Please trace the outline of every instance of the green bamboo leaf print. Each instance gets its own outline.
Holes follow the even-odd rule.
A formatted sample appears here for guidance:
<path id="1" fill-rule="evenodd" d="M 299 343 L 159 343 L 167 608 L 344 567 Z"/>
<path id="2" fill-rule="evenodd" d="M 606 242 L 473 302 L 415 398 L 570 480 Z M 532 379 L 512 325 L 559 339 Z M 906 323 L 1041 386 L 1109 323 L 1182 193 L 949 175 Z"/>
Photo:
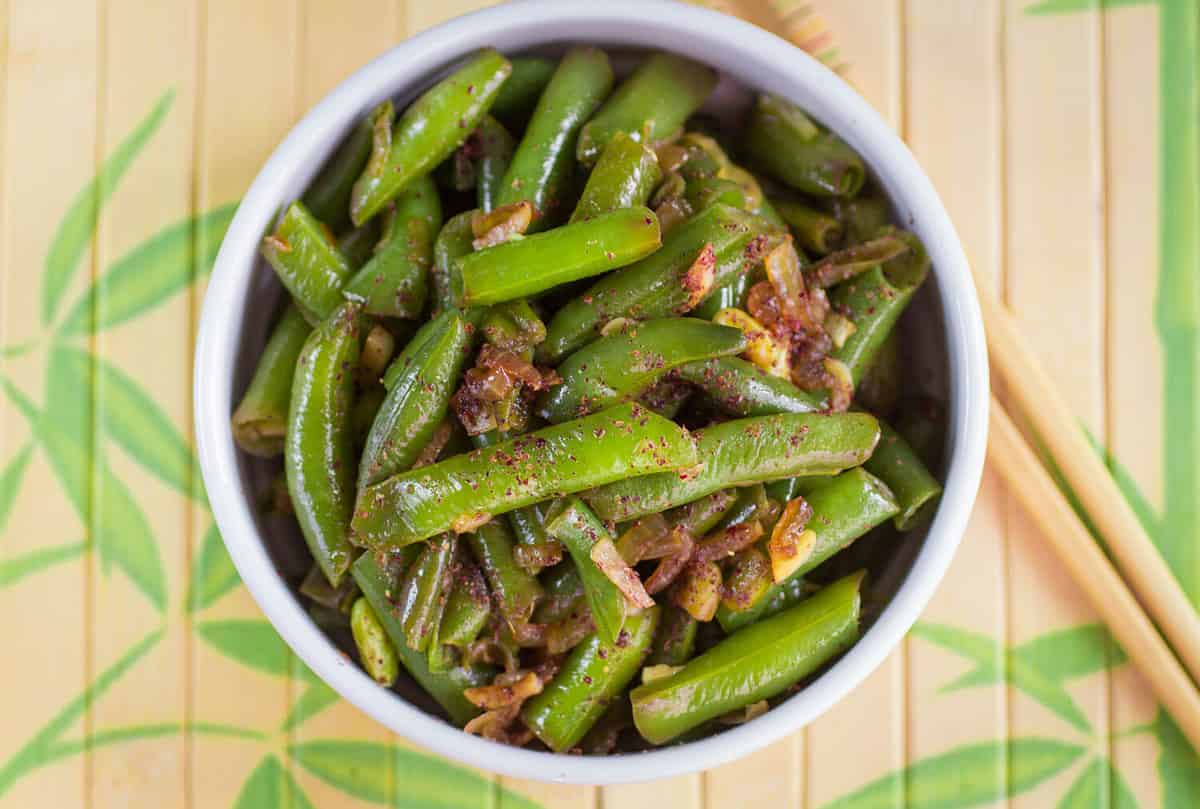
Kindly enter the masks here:
<path id="1" fill-rule="evenodd" d="M 166 576 L 159 548 L 147 519 L 132 492 L 113 472 L 102 455 L 97 451 L 94 466 L 95 473 L 91 533 L 103 565 L 115 564 L 161 613 L 165 610 L 167 601 Z"/>
<path id="2" fill-rule="evenodd" d="M 35 341 L 28 341 L 22 343 L 5 346 L 0 349 L 0 359 L 14 359 L 23 356 L 33 350 L 37 345 Z"/>
<path id="3" fill-rule="evenodd" d="M 339 699 L 339 695 L 323 682 L 318 681 L 311 684 L 295 702 L 280 728 L 285 733 L 298 727 L 310 718 L 336 703 Z"/>
<path id="4" fill-rule="evenodd" d="M 1112 639 L 1107 629 L 1100 624 L 1086 624 L 1046 633 L 1013 648 L 1011 654 L 1014 658 L 1056 680 L 1062 681 L 1085 676 L 1123 664 L 1128 658 Z"/>
<path id="5" fill-rule="evenodd" d="M 8 379 L 0 377 L 0 385 L 4 388 L 6 396 L 18 411 L 25 418 L 31 429 L 36 429 L 39 419 L 39 412 L 35 404 L 18 388 Z"/>
<path id="6" fill-rule="evenodd" d="M 54 745 L 63 733 L 82 717 L 86 709 L 159 642 L 163 635 L 162 630 L 156 630 L 130 648 L 122 657 L 101 673 L 77 696 L 70 701 L 5 763 L 0 766 L 0 797 L 4 794 L 20 777 L 50 761 Z"/>
<path id="7" fill-rule="evenodd" d="M 32 453 L 32 443 L 27 443 L 9 462 L 0 474 L 0 537 L 2 537 L 6 523 Z"/>
<path id="8" fill-rule="evenodd" d="M 1057 805 L 1057 809 L 1094 809 L 1094 807 L 1109 807 L 1109 809 L 1138 809 L 1138 804 L 1130 789 L 1118 772 L 1105 759 L 1097 758 L 1086 767 Z"/>
<path id="9" fill-rule="evenodd" d="M 371 802 L 414 809 L 468 809 L 495 805 L 495 785 L 475 773 L 437 758 L 395 746 L 362 741 L 338 740 L 319 740 L 290 745 L 287 751 L 303 768 L 327 783 L 355 797 Z M 500 789 L 501 804 L 512 809 L 539 809 L 537 804 L 516 793 Z"/>
<path id="10" fill-rule="evenodd" d="M 76 336 L 87 335 L 137 316 L 160 304 L 210 271 L 225 232 L 237 207 L 236 203 L 230 203 L 165 228 L 116 261 L 77 302 L 62 325 L 62 334 Z"/>
<path id="11" fill-rule="evenodd" d="M 1027 8 L 1026 13 L 1035 15 L 1040 14 L 1050 14 L 1072 12 L 1102 8 L 1106 9 L 1126 6 L 1147 5 L 1156 2 L 1156 0 L 1043 0 L 1043 1 Z"/>
<path id="12" fill-rule="evenodd" d="M 196 630 L 202 639 L 226 656 L 244 665 L 272 675 L 287 676 L 293 669 L 299 678 L 312 682 L 319 681 L 314 673 L 298 661 L 292 662 L 291 651 L 268 622 L 254 619 L 209 620 L 198 624 Z"/>
<path id="13" fill-rule="evenodd" d="M 1024 793 L 1070 766 L 1085 751 L 1082 747 L 1051 739 L 1035 738 L 1016 738 L 961 746 L 942 754 L 926 758 L 874 781 L 857 791 L 826 804 L 825 809 L 893 809 L 897 795 L 906 795 L 905 809 L 962 809 L 989 804 L 1006 797 Z M 1003 764 L 1008 755 L 1007 779 Z"/>
<path id="14" fill-rule="evenodd" d="M 912 634 L 975 661 L 977 668 L 940 689 L 943 693 L 1006 680 L 1012 686 L 1041 704 L 1084 733 L 1091 731 L 1091 725 L 1086 716 L 1062 686 L 1052 677 L 1013 654 L 1008 654 L 1007 666 L 1003 666 L 998 659 L 1002 653 L 1002 647 L 992 639 L 984 635 L 942 625 L 921 623 L 913 627 Z"/>
<path id="15" fill-rule="evenodd" d="M 1085 428 L 1085 434 L 1095 450 L 1101 457 L 1122 495 L 1126 499 L 1142 527 L 1151 538 L 1155 537 L 1161 529 L 1158 517 L 1149 502 L 1142 493 L 1140 487 L 1129 472 L 1110 451 L 1103 447 L 1093 434 Z"/>
<path id="16" fill-rule="evenodd" d="M 75 559 L 88 549 L 88 542 L 80 541 L 47 548 L 40 549 L 0 562 L 0 589 L 10 586 L 24 578 L 57 564 Z"/>
<path id="17" fill-rule="evenodd" d="M 1196 795 L 1200 795 L 1200 759 L 1180 730 L 1166 712 L 1160 709 L 1153 723 L 1154 734 L 1159 744 L 1160 750 L 1157 765 L 1162 791 L 1162 809 L 1195 809 Z"/>
<path id="18" fill-rule="evenodd" d="M 81 258 L 91 239 L 99 217 L 100 209 L 112 194 L 120 180 L 165 118 L 174 99 L 174 90 L 168 90 L 158 101 L 149 113 L 104 162 L 97 174 L 76 196 L 58 227 L 47 254 L 42 280 L 41 305 L 41 318 L 44 326 L 52 321 L 62 296 L 79 266 Z"/>
<path id="19" fill-rule="evenodd" d="M 217 526 L 214 522 L 205 534 L 193 565 L 189 580 L 189 591 L 186 602 L 188 612 L 198 611 L 209 606 L 240 583 L 240 579 L 221 537 Z"/>
<path id="20" fill-rule="evenodd" d="M 267 755 L 252 773 L 243 786 L 234 804 L 234 809 L 312 809 L 312 805 L 299 786 L 274 755 Z"/>
<path id="21" fill-rule="evenodd" d="M 60 359 L 79 380 L 90 379 L 96 393 L 97 421 L 103 431 L 144 468 L 180 492 L 205 502 L 197 461 L 187 443 L 163 410 L 132 378 L 100 357 L 65 345 L 59 347 Z"/>
<path id="22" fill-rule="evenodd" d="M 45 763 L 107 746 L 186 734 L 199 735 L 257 741 L 267 741 L 267 735 L 259 731 L 218 723 L 195 722 L 191 723 L 167 722 L 144 725 L 96 730 L 88 738 L 58 742 L 50 748 Z"/>

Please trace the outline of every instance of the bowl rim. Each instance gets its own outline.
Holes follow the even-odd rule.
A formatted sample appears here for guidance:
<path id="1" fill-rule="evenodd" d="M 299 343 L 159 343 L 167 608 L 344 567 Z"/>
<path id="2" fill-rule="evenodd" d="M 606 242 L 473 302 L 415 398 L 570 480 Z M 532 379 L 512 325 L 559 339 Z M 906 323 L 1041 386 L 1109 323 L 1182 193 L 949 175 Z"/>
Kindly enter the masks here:
<path id="1" fill-rule="evenodd" d="M 399 735 L 453 760 L 510 776 L 557 783 L 614 784 L 651 780 L 704 770 L 753 752 L 808 724 L 860 684 L 900 642 L 930 600 L 962 538 L 981 478 L 986 444 L 989 383 L 982 321 L 968 262 L 944 206 L 908 148 L 862 97 L 840 78 L 794 45 L 747 22 L 690 4 L 637 0 L 523 0 L 463 15 L 405 40 L 351 75 L 303 117 L 270 156 L 241 201 L 218 254 L 203 304 L 194 365 L 194 421 L 200 465 L 215 519 L 240 577 L 273 626 L 306 665 L 350 702 Z M 604 757 L 583 757 L 513 748 L 468 735 L 380 687 L 352 663 L 316 627 L 276 571 L 241 489 L 239 467 L 229 419 L 246 296 L 251 291 L 259 241 L 283 204 L 297 195 L 329 148 L 373 104 L 413 88 L 426 75 L 484 45 L 513 50 L 573 40 L 602 42 L 637 48 L 665 48 L 715 65 L 750 86 L 790 97 L 840 134 L 867 160 L 900 213 L 920 233 L 930 252 L 943 312 L 950 388 L 948 459 L 944 495 L 926 537 L 901 585 L 878 619 L 846 654 L 804 689 L 754 721 L 705 739 L 657 750 Z"/>

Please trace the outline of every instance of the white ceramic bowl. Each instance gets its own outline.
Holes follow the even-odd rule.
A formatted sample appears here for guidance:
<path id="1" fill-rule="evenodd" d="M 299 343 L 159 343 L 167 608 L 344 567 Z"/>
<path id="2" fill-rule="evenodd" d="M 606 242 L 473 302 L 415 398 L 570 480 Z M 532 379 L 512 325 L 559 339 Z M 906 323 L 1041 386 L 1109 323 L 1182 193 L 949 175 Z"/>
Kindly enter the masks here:
<path id="1" fill-rule="evenodd" d="M 356 72 L 308 113 L 277 148 L 244 197 L 221 248 L 204 304 L 195 365 L 195 414 L 200 460 L 214 515 L 242 579 L 278 632 L 312 670 L 352 703 L 394 731 L 449 758 L 508 775 L 549 781 L 604 784 L 647 780 L 706 769 L 759 749 L 809 723 L 858 685 L 900 641 L 934 593 L 962 536 L 980 481 L 986 438 L 988 377 L 981 319 L 966 259 L 941 201 L 909 151 L 870 106 L 836 75 L 789 43 L 753 25 L 690 5 L 644 0 L 525 0 L 466 15 L 411 38 Z M 550 754 L 502 746 L 466 734 L 378 686 L 342 654 L 312 622 L 276 568 L 253 508 L 247 460 L 234 448 L 229 416 L 262 341 L 267 317 L 278 295 L 273 278 L 257 259 L 259 240 L 284 205 L 298 196 L 343 135 L 371 108 L 389 96 L 405 103 L 463 55 L 488 44 L 508 52 L 586 41 L 604 46 L 671 50 L 715 66 L 728 79 L 791 99 L 843 137 L 863 157 L 894 205 L 898 220 L 916 232 L 927 246 L 933 260 L 933 284 L 924 309 L 934 328 L 949 409 L 944 496 L 931 527 L 895 577 L 895 594 L 858 643 L 832 666 L 801 691 L 756 720 L 713 737 L 660 750 L 601 758 Z"/>

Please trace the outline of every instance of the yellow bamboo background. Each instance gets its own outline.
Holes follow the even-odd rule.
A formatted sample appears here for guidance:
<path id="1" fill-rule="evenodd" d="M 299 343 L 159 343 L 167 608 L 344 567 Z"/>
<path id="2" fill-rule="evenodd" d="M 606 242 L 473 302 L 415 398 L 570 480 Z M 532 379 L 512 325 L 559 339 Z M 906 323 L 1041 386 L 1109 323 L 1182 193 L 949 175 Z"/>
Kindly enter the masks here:
<path id="1" fill-rule="evenodd" d="M 908 141 L 943 196 L 976 269 L 1006 299 L 1082 421 L 1111 447 L 1157 504 L 1160 491 L 1160 368 L 1151 317 L 1156 251 L 1157 14 L 1153 5 L 1039 18 L 1021 13 L 1030 0 L 723 0 L 717 5 L 784 33 L 811 36 L 810 5 L 831 29 L 847 76 Z M 0 0 L 0 346 L 40 335 L 36 301 L 46 248 L 71 198 L 169 86 L 176 93 L 171 115 L 105 209 L 82 271 L 67 294 L 78 295 L 111 261 L 164 225 L 239 197 L 291 123 L 349 72 L 391 45 L 440 21 L 489 3 L 472 0 Z M 1055 715 L 1015 690 L 997 687 L 938 694 L 938 688 L 971 667 L 966 660 L 911 638 L 858 690 L 810 728 L 754 756 L 702 775 L 602 790 L 500 780 L 552 809 L 604 807 L 813 809 L 905 764 L 965 743 L 1027 735 L 1087 742 Z M 0 645 L 6 652 L 0 701 L 0 761 L 5 760 L 66 702 L 160 621 L 125 577 L 103 575 L 93 554 L 0 591 Z M 138 498 L 158 538 L 171 589 L 164 642 L 84 714 L 74 736 L 119 725 L 193 720 L 274 727 L 301 684 L 253 675 L 197 640 L 181 602 L 188 569 L 211 517 L 115 451 L 109 460 Z M 1015 644 L 1055 628 L 1096 620 L 1030 525 L 989 472 L 962 549 L 925 617 Z M 0 801 L 1 809 L 99 807 L 229 807 L 262 753 L 260 743 L 176 734 L 64 759 L 24 777 Z M 191 432 L 191 348 L 203 285 L 146 315 L 94 336 L 91 349 L 138 379 L 185 434 Z M 1159 805 L 1155 741 L 1144 735 L 1108 741 L 1108 732 L 1151 720 L 1155 703 L 1129 666 L 1067 685 L 1142 806 Z M 83 533 L 43 455 L 35 453 L 4 538 L 3 556 L 79 540 Z M 390 740 L 392 735 L 348 705 L 340 704 L 304 724 L 287 742 L 315 738 Z M 19 411 L 0 397 L 0 462 L 18 453 L 30 434 Z M 1021 809 L 1054 805 L 1079 771 L 1074 767 L 1036 789 L 997 804 Z M 42 391 L 45 363 L 36 353 L 0 363 L 3 372 L 25 391 Z M 303 773 L 280 754 L 316 807 L 366 806 Z M 205 617 L 261 617 L 241 588 L 218 602 Z"/>

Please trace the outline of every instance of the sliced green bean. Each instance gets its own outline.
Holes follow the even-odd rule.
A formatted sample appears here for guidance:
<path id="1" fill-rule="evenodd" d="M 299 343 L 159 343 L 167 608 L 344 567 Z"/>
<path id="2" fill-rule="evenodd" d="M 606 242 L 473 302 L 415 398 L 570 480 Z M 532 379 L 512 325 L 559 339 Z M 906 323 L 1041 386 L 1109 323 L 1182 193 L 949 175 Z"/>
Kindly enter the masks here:
<path id="1" fill-rule="evenodd" d="M 718 73 L 710 67 L 670 53 L 656 53 L 647 58 L 617 89 L 595 116 L 586 124 L 580 133 L 576 152 L 580 162 L 590 165 L 596 162 L 605 146 L 617 132 L 623 132 L 651 146 L 680 132 L 687 118 L 700 108 L 716 86 Z"/>
<path id="2" fill-rule="evenodd" d="M 785 183 L 798 190 L 812 195 L 852 197 L 860 190 L 866 177 L 866 169 L 860 157 L 835 134 L 821 130 L 800 108 L 777 96 L 762 94 L 757 97 L 744 136 L 745 148 L 754 161 Z"/>
<path id="3" fill-rule="evenodd" d="M 893 328 L 887 337 L 879 347 L 875 357 L 857 385 L 853 398 L 856 406 L 877 414 L 886 415 L 891 413 L 900 396 L 906 369 L 902 357 L 901 336 L 898 329 Z"/>
<path id="4" fill-rule="evenodd" d="M 264 238 L 261 251 L 310 323 L 317 324 L 329 317 L 342 302 L 341 288 L 352 272 L 349 263 L 331 239 L 328 229 L 314 217 L 302 203 L 297 200 L 287 208 L 274 234 Z"/>
<path id="5" fill-rule="evenodd" d="M 450 275 L 455 303 L 464 308 L 492 304 L 536 294 L 561 284 L 593 276 L 634 262 L 656 251 L 662 245 L 659 223 L 652 211 L 642 206 L 618 210 L 589 219 L 480 250 L 463 256 L 456 261 L 457 273 Z"/>
<path id="6" fill-rule="evenodd" d="M 881 422 L 881 438 L 876 450 L 864 465 L 867 470 L 884 482 L 893 493 L 901 509 L 894 519 L 896 530 L 907 531 L 919 526 L 935 504 L 942 490 L 941 486 L 924 465 L 917 454 L 904 438 L 889 426 Z"/>
<path id="7" fill-rule="evenodd" d="M 336 242 L 338 249 L 346 259 L 351 272 L 357 271 L 369 260 L 380 237 L 381 229 L 378 220 L 373 220 L 361 226 L 351 229 L 340 235 Z"/>
<path id="8" fill-rule="evenodd" d="M 700 624 L 684 610 L 674 605 L 663 606 L 663 613 L 653 643 L 652 649 L 647 664 L 654 665 L 681 666 L 693 657 L 697 630 Z"/>
<path id="9" fill-rule="evenodd" d="M 450 529 L 469 531 L 490 517 L 555 496 L 568 494 L 617 480 L 694 466 L 698 460 L 694 439 L 679 426 L 636 405 L 621 405 L 594 415 L 539 430 L 531 434 L 398 475 L 367 488 L 360 497 L 353 524 L 356 538 L 368 547 L 402 546 Z"/>
<path id="10" fill-rule="evenodd" d="M 434 313 L 441 313 L 455 306 L 454 297 L 452 290 L 458 282 L 458 259 L 472 252 L 473 233 L 471 222 L 474 211 L 468 211 L 452 217 L 442 226 L 434 245 L 433 285 L 434 289 Z"/>
<path id="11" fill-rule="evenodd" d="M 476 639 L 489 619 L 491 603 L 484 577 L 479 568 L 473 563 L 459 564 L 453 574 L 453 586 L 438 630 L 437 639 L 440 644 L 463 649 Z"/>
<path id="12" fill-rule="evenodd" d="M 841 224 L 846 236 L 846 243 L 857 244 L 873 238 L 881 228 L 888 224 L 890 215 L 889 205 L 883 198 L 865 193 L 852 199 L 836 197 L 826 198 L 825 207 Z"/>
<path id="13" fill-rule="evenodd" d="M 425 652 L 440 623 L 450 591 L 450 569 L 455 550 L 456 537 L 444 534 L 426 543 L 406 574 L 401 585 L 398 600 L 399 616 L 409 648 L 421 652 Z"/>
<path id="14" fill-rule="evenodd" d="M 639 479 L 621 480 L 584 493 L 583 498 L 603 520 L 625 521 L 686 503 L 721 489 L 800 475 L 831 474 L 860 464 L 869 457 L 879 438 L 878 421 L 863 413 L 823 414 L 800 413 L 747 418 L 710 426 L 696 433 L 699 467 L 685 476 L 675 472 L 666 472 Z"/>
<path id="15" fill-rule="evenodd" d="M 501 87 L 491 108 L 491 113 L 508 127 L 515 128 L 523 127 L 555 71 L 556 63 L 552 60 L 539 57 L 518 56 L 511 58 L 511 74 Z"/>
<path id="16" fill-rule="evenodd" d="M 577 47 L 569 51 L 559 63 L 541 96 L 501 184 L 497 201 L 498 206 L 527 200 L 534 208 L 533 230 L 543 229 L 556 220 L 558 213 L 567 202 L 575 159 L 575 143 L 581 128 L 611 90 L 614 76 L 606 54 L 594 47 Z"/>
<path id="17" fill-rule="evenodd" d="M 561 669 L 541 693 L 526 702 L 521 712 L 521 718 L 542 742 L 556 752 L 563 752 L 575 747 L 608 707 L 625 689 L 638 673 L 649 651 L 659 620 L 659 609 L 655 607 L 629 617 L 617 642 L 608 643 L 597 633 L 591 634 L 573 649 Z"/>
<path id="18" fill-rule="evenodd" d="M 841 224 L 836 218 L 794 200 L 778 199 L 772 200 L 774 207 L 790 227 L 800 246 L 809 251 L 818 255 L 826 255 L 841 247 L 845 237 L 845 232 Z"/>
<path id="19" fill-rule="evenodd" d="M 606 539 L 611 542 L 615 539 L 584 503 L 577 497 L 571 497 L 555 504 L 547 515 L 546 530 L 548 534 L 561 542 L 569 553 L 583 585 L 584 593 L 589 605 L 593 621 L 602 640 L 607 643 L 615 642 L 625 622 L 627 610 L 625 596 L 590 557 L 594 544 Z"/>
<path id="20" fill-rule="evenodd" d="M 741 330 L 693 318 L 665 318 L 642 322 L 591 343 L 568 357 L 557 369 L 563 381 L 546 391 L 538 404 L 539 415 L 554 423 L 578 417 L 639 396 L 663 375 L 679 365 L 709 358 L 740 353 L 746 345 Z"/>
<path id="21" fill-rule="evenodd" d="M 798 603 L 811 594 L 812 587 L 800 577 L 794 577 L 769 588 L 766 594 L 746 609 L 733 609 L 723 603 L 718 607 L 716 619 L 725 634 L 731 634 L 744 627 L 775 614 Z"/>
<path id="22" fill-rule="evenodd" d="M 482 319 L 482 330 L 484 339 L 489 343 L 507 351 L 520 352 L 527 351 L 545 340 L 546 326 L 527 300 L 519 299 L 490 307 Z"/>
<path id="23" fill-rule="evenodd" d="M 366 598 L 360 597 L 354 601 L 350 616 L 350 626 L 361 663 L 369 676 L 384 687 L 391 687 L 395 682 L 399 673 L 399 664 L 396 652 L 387 636 L 385 629 Z"/>
<path id="24" fill-rule="evenodd" d="M 354 556 L 349 539 L 349 525 L 354 499 L 354 448 L 351 418 L 354 395 L 354 375 L 346 370 L 357 365 L 361 342 L 362 320 L 357 304 L 346 303 L 309 335 L 299 356 L 294 373 L 284 451 L 288 491 L 296 518 L 311 554 L 333 586 L 338 587 Z"/>
<path id="25" fill-rule="evenodd" d="M 480 211 L 489 212 L 497 206 L 505 175 L 513 158 L 516 142 L 506 128 L 491 116 L 484 116 L 469 145 L 473 145 L 478 154 L 476 176 L 477 204 Z"/>
<path id="26" fill-rule="evenodd" d="M 641 736 L 653 744 L 663 744 L 715 718 L 758 701 L 776 696 L 831 660 L 857 640 L 859 632 L 861 574 L 854 574 L 838 581 L 798 605 L 731 635 L 669 676 L 639 686 L 631 692 L 634 722 Z"/>
<path id="27" fill-rule="evenodd" d="M 233 435 L 239 447 L 250 454 L 262 457 L 272 457 L 283 452 L 292 384 L 298 357 L 312 329 L 295 304 L 289 304 L 273 329 L 261 356 L 248 388 L 232 417 Z"/>
<path id="28" fill-rule="evenodd" d="M 494 49 L 486 48 L 476 53 L 449 76 L 434 85 L 408 107 L 384 139 L 378 126 L 372 156 L 353 189 L 351 204 L 351 219 L 356 224 L 361 224 L 376 214 L 414 179 L 431 171 L 458 148 L 475 129 L 493 102 L 499 89 L 512 71 L 510 63 Z"/>
<path id="29" fill-rule="evenodd" d="M 536 578 L 517 564 L 513 556 L 514 540 L 506 522 L 502 520 L 493 520 L 481 526 L 467 538 L 476 559 L 482 568 L 500 613 L 514 633 L 523 625 L 528 623 L 535 607 L 543 595 L 542 587 Z"/>
<path id="30" fill-rule="evenodd" d="M 706 177 L 687 181 L 685 189 L 685 197 L 693 211 L 701 211 L 718 203 L 748 211 L 749 207 L 745 194 L 741 186 L 732 181 L 718 177 Z"/>
<path id="31" fill-rule="evenodd" d="M 340 232 L 350 224 L 349 207 L 351 191 L 355 182 L 362 172 L 371 153 L 372 141 L 372 119 L 367 117 L 351 130 L 332 157 L 326 163 L 305 192 L 303 202 L 318 220 L 322 221 L 335 231 Z"/>
<path id="32" fill-rule="evenodd" d="M 714 492 L 696 500 L 676 508 L 666 515 L 667 520 L 674 525 L 682 528 L 694 537 L 700 537 L 708 533 L 730 513 L 739 498 L 736 489 L 725 489 Z"/>
<path id="33" fill-rule="evenodd" d="M 823 411 L 827 406 L 826 397 L 819 393 L 801 390 L 788 380 L 767 373 L 751 363 L 736 357 L 723 357 L 693 362 L 680 366 L 673 372 L 678 378 L 697 386 L 722 410 L 731 415 L 743 417 L 785 412 L 798 413 Z"/>
<path id="34" fill-rule="evenodd" d="M 619 209 L 646 205 L 662 178 L 662 173 L 655 153 L 644 144 L 637 142 L 622 132 L 616 134 L 605 148 L 590 175 L 570 220 L 575 222 Z"/>

